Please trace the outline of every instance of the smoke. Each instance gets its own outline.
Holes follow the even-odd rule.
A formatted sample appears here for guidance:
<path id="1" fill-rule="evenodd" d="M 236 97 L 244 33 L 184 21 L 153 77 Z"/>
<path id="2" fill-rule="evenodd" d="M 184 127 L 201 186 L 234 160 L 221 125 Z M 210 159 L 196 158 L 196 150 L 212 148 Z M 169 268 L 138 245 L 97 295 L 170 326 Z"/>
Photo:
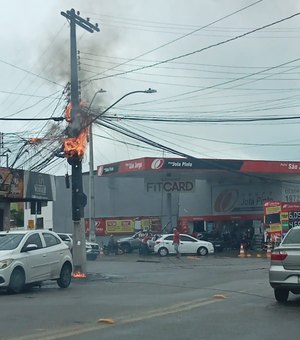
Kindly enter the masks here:
<path id="1" fill-rule="evenodd" d="M 85 20 L 88 16 L 92 24 L 98 23 L 101 32 L 91 33 L 76 25 L 76 38 L 78 54 L 78 74 L 80 85 L 81 97 L 84 102 L 89 103 L 92 99 L 96 91 L 106 87 L 106 82 L 97 83 L 84 81 L 94 77 L 104 71 L 101 61 L 101 56 L 106 55 L 114 55 L 117 50 L 120 46 L 119 32 L 113 27 L 103 28 L 101 24 L 101 13 L 108 13 L 114 14 L 116 6 L 120 9 L 124 3 L 117 1 L 113 5 L 109 4 L 105 1 L 77 1 L 75 11 L 80 10 L 80 16 Z M 44 77 L 65 86 L 70 80 L 70 26 L 68 20 L 63 16 L 60 13 L 71 9 L 74 3 L 68 7 L 61 8 L 59 12 L 56 7 L 48 18 L 44 23 L 44 27 L 49 27 L 46 32 L 43 32 L 39 39 L 40 43 L 36 44 L 36 54 L 40 56 L 37 63 L 39 66 L 38 72 Z M 104 96 L 98 95 L 93 102 L 93 106 L 103 103 Z M 88 61 L 82 60 L 84 55 Z"/>

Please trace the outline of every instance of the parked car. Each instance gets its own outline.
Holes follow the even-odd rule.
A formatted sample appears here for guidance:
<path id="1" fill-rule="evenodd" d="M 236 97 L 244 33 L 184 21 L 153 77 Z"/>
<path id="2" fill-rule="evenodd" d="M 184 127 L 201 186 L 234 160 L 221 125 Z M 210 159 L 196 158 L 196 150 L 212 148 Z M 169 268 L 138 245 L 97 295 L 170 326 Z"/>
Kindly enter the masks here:
<path id="1" fill-rule="evenodd" d="M 64 241 L 69 248 L 72 253 L 73 245 L 73 240 L 71 236 L 72 236 L 71 234 L 59 233 L 56 234 L 63 240 L 61 241 Z"/>
<path id="2" fill-rule="evenodd" d="M 207 233 L 199 233 L 196 238 L 200 240 L 211 242 L 213 244 L 215 252 L 222 252 L 224 249 L 224 241 L 220 238 L 214 237 L 210 235 Z"/>
<path id="3" fill-rule="evenodd" d="M 274 248 L 271 254 L 271 262 L 269 270 L 269 282 L 274 291 L 275 299 L 282 304 L 288 300 L 289 292 L 296 294 L 300 294 L 300 225 L 289 230 L 288 232 L 278 247 Z"/>
<path id="4" fill-rule="evenodd" d="M 180 234 L 180 242 L 179 249 L 181 254 L 196 254 L 200 256 L 204 256 L 208 254 L 214 254 L 214 248 L 212 242 L 203 241 L 186 234 Z M 167 234 L 163 235 L 155 241 L 154 252 L 159 254 L 161 256 L 166 256 L 169 254 L 175 254 L 173 242 L 173 234 Z"/>
<path id="5" fill-rule="evenodd" d="M 151 232 L 147 231 L 140 231 L 131 236 L 118 239 L 117 242 L 118 246 L 126 253 L 129 253 L 136 249 L 139 249 L 141 244 L 141 242 L 145 235 L 145 233 L 151 234 Z"/>
<path id="6" fill-rule="evenodd" d="M 86 241 L 86 255 L 88 260 L 96 260 L 98 256 L 100 253 L 100 248 L 98 243 Z M 72 234 L 66 233 L 57 233 L 57 234 L 68 246 L 71 252 L 72 252 L 73 246 L 73 241 Z"/>
<path id="7" fill-rule="evenodd" d="M 150 253 L 154 252 L 155 241 L 162 236 L 158 234 L 156 234 L 152 236 L 147 242 L 147 243 L 149 250 Z"/>
<path id="8" fill-rule="evenodd" d="M 20 293 L 26 286 L 38 284 L 46 280 L 56 280 L 59 287 L 66 288 L 70 285 L 73 265 L 70 251 L 68 247 L 54 232 L 43 230 L 12 230 L 7 232 L 0 232 L 0 288 L 4 288 L 8 291 L 14 293 Z"/>
<path id="9" fill-rule="evenodd" d="M 98 256 L 100 253 L 100 248 L 98 243 L 94 242 L 86 241 L 86 255 L 88 260 L 96 260 Z"/>

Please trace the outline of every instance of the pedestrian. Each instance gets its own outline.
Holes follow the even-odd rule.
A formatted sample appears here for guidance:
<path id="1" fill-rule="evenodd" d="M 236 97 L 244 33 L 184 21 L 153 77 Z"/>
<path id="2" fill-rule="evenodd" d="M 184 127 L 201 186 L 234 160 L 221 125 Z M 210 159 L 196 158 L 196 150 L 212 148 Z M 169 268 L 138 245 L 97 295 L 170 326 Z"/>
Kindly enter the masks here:
<path id="1" fill-rule="evenodd" d="M 116 243 L 114 237 L 114 235 L 110 235 L 108 242 L 108 246 L 107 244 L 108 250 L 108 255 L 115 255 L 116 251 Z"/>
<path id="2" fill-rule="evenodd" d="M 149 253 L 148 240 L 150 240 L 150 236 L 147 232 L 141 242 L 140 254 L 143 255 L 148 255 Z"/>
<path id="3" fill-rule="evenodd" d="M 174 228 L 173 231 L 174 232 L 173 239 L 173 243 L 177 259 L 178 258 L 180 258 L 179 243 L 180 245 L 180 234 L 176 228 Z"/>

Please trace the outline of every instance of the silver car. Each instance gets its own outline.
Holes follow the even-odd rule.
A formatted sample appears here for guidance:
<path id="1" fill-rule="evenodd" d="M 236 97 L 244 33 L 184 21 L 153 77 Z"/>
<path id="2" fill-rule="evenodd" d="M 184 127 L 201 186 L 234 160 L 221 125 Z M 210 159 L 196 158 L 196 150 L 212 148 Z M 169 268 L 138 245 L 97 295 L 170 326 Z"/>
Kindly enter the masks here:
<path id="1" fill-rule="evenodd" d="M 289 230 L 285 237 L 278 247 L 273 250 L 271 256 L 271 263 L 269 271 L 269 280 L 270 284 L 274 290 L 274 294 L 277 301 L 283 303 L 288 300 L 289 292 L 296 294 L 300 294 L 300 225 Z"/>

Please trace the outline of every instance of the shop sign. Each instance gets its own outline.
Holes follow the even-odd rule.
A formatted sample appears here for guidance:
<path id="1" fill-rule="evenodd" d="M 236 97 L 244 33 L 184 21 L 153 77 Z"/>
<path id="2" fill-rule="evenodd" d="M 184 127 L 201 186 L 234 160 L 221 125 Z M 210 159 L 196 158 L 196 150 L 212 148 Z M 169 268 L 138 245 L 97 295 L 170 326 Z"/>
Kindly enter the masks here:
<path id="1" fill-rule="evenodd" d="M 133 220 L 119 220 L 115 219 L 117 220 L 106 220 L 106 230 L 107 234 L 120 233 L 133 233 L 134 231 L 134 224 Z"/>
<path id="2" fill-rule="evenodd" d="M 119 169 L 119 165 L 116 163 L 117 164 L 104 165 L 98 166 L 97 169 L 97 176 L 102 176 L 114 173 L 117 173 Z"/>
<path id="3" fill-rule="evenodd" d="M 10 198 L 23 198 L 24 178 L 24 173 L 22 170 L 18 170 L 5 168 L 0 168 L 0 196 Z"/>
<path id="4" fill-rule="evenodd" d="M 47 201 L 51 201 L 55 200 L 56 192 L 54 180 L 54 176 L 49 175 L 40 173 L 25 171 L 24 174 L 24 188 L 25 198 L 30 199 L 35 199 Z"/>
<path id="5" fill-rule="evenodd" d="M 137 218 L 140 222 L 140 226 L 139 230 L 142 229 L 149 229 L 157 233 L 161 233 L 161 221 L 159 217 L 139 217 L 107 218 L 95 218 L 95 232 L 97 236 L 103 236 L 113 234 L 132 234 L 137 230 L 135 230 Z M 85 226 L 85 230 L 88 235 L 89 233 L 89 219 L 84 219 Z"/>
<path id="6" fill-rule="evenodd" d="M 153 170 L 167 169 L 182 170 L 182 169 L 189 170 L 193 169 L 193 170 L 197 169 L 210 170 L 240 170 L 240 169 L 244 161 L 234 160 L 225 160 L 203 159 L 187 158 L 185 159 L 157 158 L 152 160 L 150 167 Z"/>
<path id="7" fill-rule="evenodd" d="M 195 180 L 174 180 L 152 181 L 146 181 L 145 179 L 145 188 L 146 192 L 157 193 L 165 192 L 169 193 L 176 192 L 193 192 L 195 188 Z"/>
<path id="8" fill-rule="evenodd" d="M 273 200 L 278 199 L 280 193 L 280 189 L 273 185 L 265 184 L 256 184 L 258 185 L 248 184 L 250 185 L 234 186 L 217 186 L 213 187 L 212 197 L 213 207 L 212 207 L 215 214 L 220 214 L 229 213 L 227 214 L 254 213 L 263 212 L 263 206 L 265 201 L 269 201 Z"/>
<path id="9" fill-rule="evenodd" d="M 282 188 L 282 201 L 285 202 L 300 202 L 300 186 L 295 183 L 291 184 L 287 184 L 283 183 Z"/>
<path id="10" fill-rule="evenodd" d="M 143 159 L 137 159 L 139 160 L 125 161 L 120 163 L 120 167 L 119 172 L 122 173 L 132 172 L 141 171 L 144 169 L 144 163 Z"/>

